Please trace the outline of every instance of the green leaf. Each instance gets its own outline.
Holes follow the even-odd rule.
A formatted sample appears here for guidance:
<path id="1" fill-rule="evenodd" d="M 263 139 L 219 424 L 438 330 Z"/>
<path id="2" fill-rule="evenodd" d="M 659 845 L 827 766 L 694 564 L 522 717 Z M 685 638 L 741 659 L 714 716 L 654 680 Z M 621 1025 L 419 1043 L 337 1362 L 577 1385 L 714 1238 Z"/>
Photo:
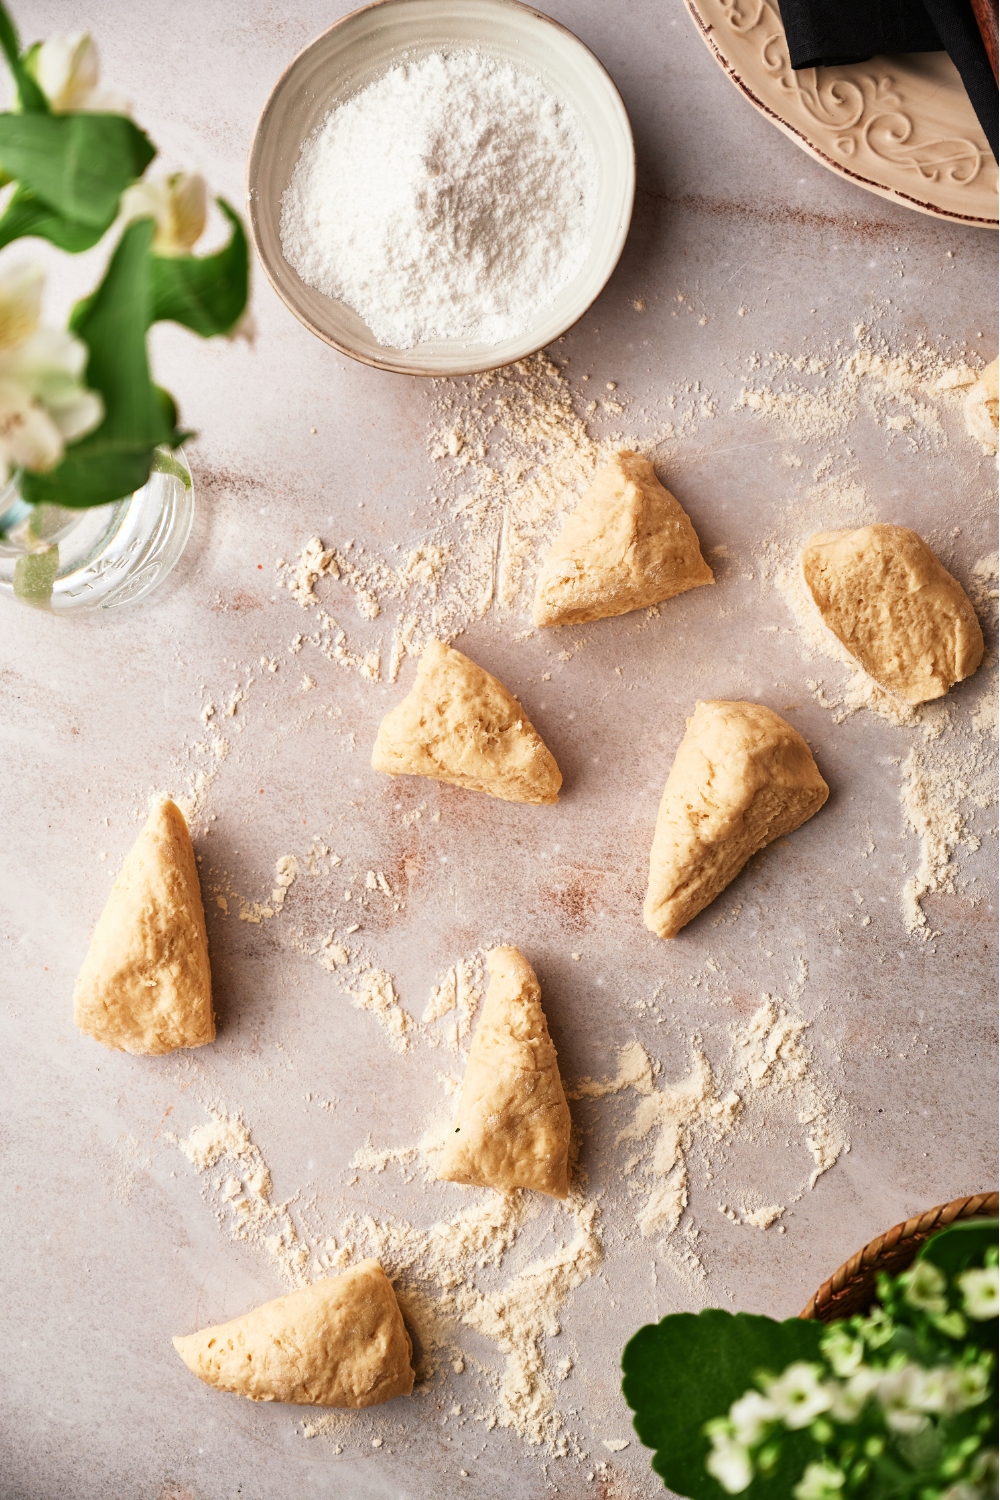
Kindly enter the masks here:
<path id="1" fill-rule="evenodd" d="M 757 1371 L 768 1370 L 777 1373 L 796 1360 L 818 1361 L 823 1324 L 795 1319 L 779 1322 L 760 1316 L 709 1309 L 697 1314 L 674 1314 L 639 1330 L 625 1347 L 622 1360 L 624 1397 L 635 1412 L 634 1427 L 644 1445 L 656 1450 L 651 1465 L 670 1489 L 693 1500 L 726 1500 L 726 1493 L 704 1468 L 711 1445 L 702 1428 L 710 1419 L 726 1415 L 731 1404 L 753 1386 Z M 786 1500 L 808 1461 L 819 1457 L 819 1449 L 807 1432 L 783 1433 L 779 1463 L 767 1477 L 758 1476 L 744 1493 L 748 1500 Z"/>
<path id="2" fill-rule="evenodd" d="M 19 183 L 0 221 L 0 248 L 19 238 L 32 236 L 42 238 L 71 253 L 78 253 L 90 248 L 99 241 L 105 231 L 100 228 L 71 220 L 46 205 L 29 190 Z"/>
<path id="3" fill-rule="evenodd" d="M 13 594 L 23 602 L 35 607 L 46 608 L 50 601 L 59 565 L 59 551 L 57 546 L 51 546 L 46 549 L 19 557 L 15 564 L 13 582 Z"/>
<path id="4" fill-rule="evenodd" d="M 62 462 L 50 473 L 24 473 L 22 484 L 24 499 L 36 503 L 45 499 L 75 509 L 120 499 L 146 482 L 157 445 L 175 446 L 184 436 L 175 430 L 176 412 L 171 396 L 152 384 L 145 342 L 151 311 L 150 280 L 152 221 L 145 218 L 126 227 L 98 290 L 76 307 L 70 327 L 89 347 L 85 382 L 103 396 L 106 416 L 98 428 L 67 448 Z"/>
<path id="5" fill-rule="evenodd" d="M 998 1220 L 976 1219 L 953 1224 L 927 1239 L 917 1255 L 917 1259 L 929 1261 L 950 1277 L 973 1266 L 983 1266 L 986 1250 L 998 1244 Z"/>
<path id="6" fill-rule="evenodd" d="M 74 113 L 59 115 L 36 113 L 0 113 L 0 162 L 7 173 L 30 189 L 39 199 L 67 219 L 105 232 L 117 215 L 120 195 L 133 180 L 140 177 L 157 152 L 147 136 L 124 114 Z"/>
<path id="7" fill-rule="evenodd" d="M 175 321 L 205 338 L 230 332 L 242 316 L 247 303 L 249 272 L 249 252 L 241 219 L 223 199 L 217 199 L 218 206 L 229 221 L 232 231 L 228 243 L 219 252 L 206 256 L 152 257 L 152 321 Z"/>
<path id="8" fill-rule="evenodd" d="M 25 61 L 20 54 L 20 45 L 15 27 L 5 7 L 0 2 L 0 45 L 6 57 L 17 86 L 20 106 L 27 113 L 49 113 L 49 103 L 44 93 L 25 65 Z"/>

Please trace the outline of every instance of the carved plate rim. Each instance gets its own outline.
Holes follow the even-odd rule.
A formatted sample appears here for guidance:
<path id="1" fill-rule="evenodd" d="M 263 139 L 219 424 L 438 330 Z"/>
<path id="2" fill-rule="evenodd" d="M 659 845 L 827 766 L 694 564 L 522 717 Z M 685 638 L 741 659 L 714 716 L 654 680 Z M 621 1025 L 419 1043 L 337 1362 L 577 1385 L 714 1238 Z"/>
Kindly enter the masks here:
<path id="1" fill-rule="evenodd" d="M 715 38 L 716 22 L 702 11 L 708 9 L 705 0 L 685 0 L 686 8 L 709 51 L 730 80 L 759 112 L 815 160 L 838 175 L 879 196 L 919 212 L 955 223 L 996 230 L 1000 227 L 1000 217 L 964 214 L 933 201 L 932 196 L 925 200 L 888 183 L 883 183 L 853 170 L 829 155 L 820 144 L 802 129 L 785 118 L 755 90 L 754 82 L 725 53 Z"/>

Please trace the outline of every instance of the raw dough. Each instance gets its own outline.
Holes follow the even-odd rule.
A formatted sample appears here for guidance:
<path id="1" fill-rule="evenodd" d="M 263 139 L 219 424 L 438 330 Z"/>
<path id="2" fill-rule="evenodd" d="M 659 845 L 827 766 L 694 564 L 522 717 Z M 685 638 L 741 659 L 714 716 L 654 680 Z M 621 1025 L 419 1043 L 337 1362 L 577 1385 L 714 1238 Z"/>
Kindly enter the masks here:
<path id="1" fill-rule="evenodd" d="M 754 702 L 699 702 L 679 746 L 662 795 L 650 856 L 649 884 L 644 909 L 645 926 L 663 938 L 671 938 L 716 898 L 755 853 L 773 840 L 796 829 L 822 807 L 830 792 L 805 741 L 787 722 L 769 708 Z"/>
<path id="2" fill-rule="evenodd" d="M 561 1199 L 567 1197 L 569 1182 L 570 1115 L 560 1077 L 556 1053 L 541 1005 L 539 983 L 529 963 L 515 947 L 494 948 L 487 958 L 490 980 L 481 1018 L 473 1038 L 453 1125 L 438 1177 L 468 1185 L 488 1186 L 506 1192 L 519 1188 L 531 1188 Z"/>
<path id="3" fill-rule="evenodd" d="M 571 513 L 545 559 L 537 583 L 534 604 L 534 624 L 541 626 L 580 623 L 617 615 L 659 603 L 685 591 L 714 582 L 712 571 L 702 558 L 698 539 L 690 520 L 676 499 L 659 482 L 651 464 L 639 455 L 623 449 L 600 471 L 575 510 Z"/>
<path id="4" fill-rule="evenodd" d="M 1000 370 L 1000 360 L 995 360 L 983 370 L 967 396 L 964 405 L 964 413 L 968 434 L 981 443 L 986 453 L 995 455 L 998 450 L 998 430 L 1000 426 L 1000 391 L 998 387 L 998 374 Z"/>
<path id="5" fill-rule="evenodd" d="M 208 1385 L 256 1400 L 331 1407 L 365 1408 L 412 1392 L 411 1344 L 392 1287 L 377 1260 L 367 1259 L 341 1274 L 269 1302 L 232 1321 L 172 1341 L 188 1368 Z"/>
<path id="6" fill-rule="evenodd" d="M 985 646 L 975 610 L 960 584 L 947 572 L 917 533 L 900 525 L 878 524 L 857 529 L 820 532 L 808 540 L 801 559 L 805 582 L 825 623 L 872 678 L 913 705 L 943 696 L 955 682 L 970 676 L 980 664 Z"/>
<path id="7" fill-rule="evenodd" d="M 138 1054 L 163 1054 L 181 1047 L 197 1047 L 215 1040 L 206 926 L 194 853 L 185 819 L 172 800 L 164 800 L 154 809 L 124 863 L 98 922 L 74 990 L 74 1020 L 79 1029 L 111 1048 Z"/>
<path id="8" fill-rule="evenodd" d="M 422 775 L 507 800 L 539 804 L 556 803 L 562 778 L 554 759 L 532 726 L 520 704 L 498 680 L 459 652 L 435 640 L 428 643 L 419 660 L 415 683 L 406 698 L 381 721 L 372 757 L 373 769 L 389 773 Z"/>

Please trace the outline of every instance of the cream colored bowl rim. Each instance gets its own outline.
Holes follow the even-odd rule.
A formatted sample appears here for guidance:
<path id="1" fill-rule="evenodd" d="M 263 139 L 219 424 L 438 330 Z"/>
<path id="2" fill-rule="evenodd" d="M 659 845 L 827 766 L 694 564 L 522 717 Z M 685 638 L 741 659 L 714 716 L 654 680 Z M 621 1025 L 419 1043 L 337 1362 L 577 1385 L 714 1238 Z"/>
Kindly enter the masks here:
<path id="1" fill-rule="evenodd" d="M 396 364 L 390 360 L 374 359 L 361 350 L 345 345 L 322 328 L 291 300 L 273 272 L 261 243 L 258 221 L 259 198 L 255 190 L 258 161 L 262 147 L 264 128 L 274 100 L 296 68 L 327 36 L 365 12 L 405 3 L 409 0 L 374 0 L 345 14 L 316 36 L 291 59 L 271 88 L 255 124 L 245 168 L 245 195 L 251 238 L 259 263 L 277 296 L 301 323 L 328 345 L 348 357 L 377 369 L 402 374 L 440 378 L 476 374 L 502 368 L 511 362 L 509 356 L 498 361 L 480 360 L 446 369 Z M 574 327 L 600 297 L 618 264 L 630 229 L 635 196 L 636 164 L 634 138 L 628 113 L 618 88 L 600 59 L 576 34 L 560 22 L 520 0 L 493 0 L 493 4 L 533 17 L 564 36 L 570 44 L 587 53 L 602 74 L 620 106 L 627 139 L 630 178 L 621 225 L 601 279 L 592 296 L 558 332 L 532 348 L 517 353 L 516 359 L 532 357 Z"/>

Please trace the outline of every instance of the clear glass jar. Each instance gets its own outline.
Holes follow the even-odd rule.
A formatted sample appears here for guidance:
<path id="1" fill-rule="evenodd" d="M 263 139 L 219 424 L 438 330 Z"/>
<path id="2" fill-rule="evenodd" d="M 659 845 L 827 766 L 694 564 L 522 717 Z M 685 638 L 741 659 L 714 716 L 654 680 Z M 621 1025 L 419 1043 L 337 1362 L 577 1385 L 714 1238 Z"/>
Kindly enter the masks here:
<path id="1" fill-rule="evenodd" d="M 138 601 L 163 581 L 178 560 L 189 537 L 194 515 L 194 493 L 190 470 L 183 452 L 157 449 L 148 482 L 130 496 L 104 506 L 75 510 L 49 504 L 30 506 L 22 499 L 17 475 L 0 492 L 0 593 L 31 606 L 60 614 L 120 606 Z"/>

